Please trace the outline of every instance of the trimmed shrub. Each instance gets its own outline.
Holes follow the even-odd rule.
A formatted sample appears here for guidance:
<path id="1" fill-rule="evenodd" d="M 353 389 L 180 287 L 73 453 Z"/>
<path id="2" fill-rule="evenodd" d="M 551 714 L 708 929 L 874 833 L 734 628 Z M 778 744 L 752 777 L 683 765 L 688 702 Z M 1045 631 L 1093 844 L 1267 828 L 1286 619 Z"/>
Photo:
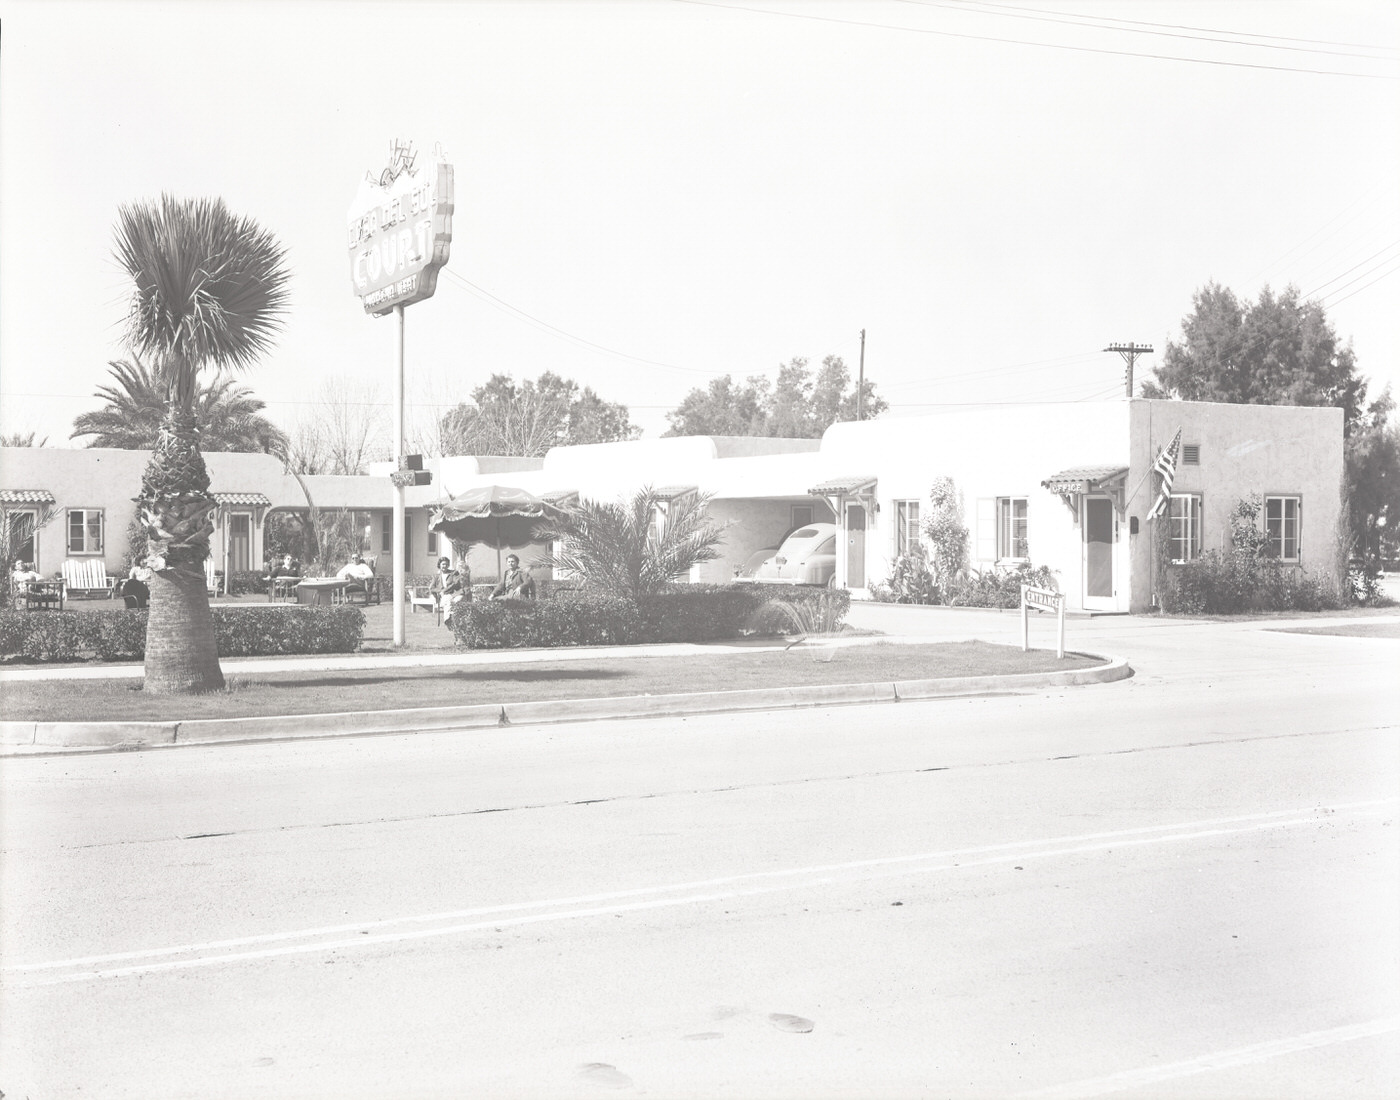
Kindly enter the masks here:
<path id="1" fill-rule="evenodd" d="M 619 598 L 558 589 L 553 600 L 479 600 L 455 609 L 452 626 L 456 643 L 469 648 L 549 647 L 707 641 L 755 633 L 772 634 L 803 633 L 837 630 L 849 608 L 849 592 L 812 586 L 732 585 L 677 585 L 638 604 Z"/>
<path id="2" fill-rule="evenodd" d="M 641 640 L 641 619 L 635 603 L 614 597 L 581 597 L 547 600 L 485 600 L 457 606 L 454 610 L 452 625 L 456 644 L 470 648 L 505 648 L 635 644 Z"/>
<path id="3" fill-rule="evenodd" d="M 740 636 L 770 594 L 760 591 L 758 585 L 696 585 L 679 586 L 642 600 L 639 604 L 643 640 L 649 643 L 664 642 L 700 642 Z"/>
<path id="4" fill-rule="evenodd" d="M 346 604 L 325 608 L 273 603 L 262 607 L 211 607 L 219 656 L 223 657 L 354 652 L 362 642 L 365 619 L 361 609 Z M 0 612 L 0 655 L 17 656 L 37 661 L 66 662 L 88 655 L 103 661 L 144 659 L 148 611 L 121 609 L 76 613 Z"/>

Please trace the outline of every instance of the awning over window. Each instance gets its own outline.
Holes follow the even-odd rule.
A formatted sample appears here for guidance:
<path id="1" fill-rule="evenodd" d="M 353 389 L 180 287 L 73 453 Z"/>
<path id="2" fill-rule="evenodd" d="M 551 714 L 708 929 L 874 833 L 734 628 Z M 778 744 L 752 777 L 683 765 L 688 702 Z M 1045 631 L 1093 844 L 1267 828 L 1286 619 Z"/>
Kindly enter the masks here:
<path id="1" fill-rule="evenodd" d="M 665 486 L 653 489 L 653 493 L 659 501 L 668 503 L 698 492 L 698 486 L 692 485 L 688 486 Z"/>
<path id="2" fill-rule="evenodd" d="M 7 504 L 55 504 L 56 500 L 53 494 L 46 490 L 0 490 L 0 503 Z"/>
<path id="3" fill-rule="evenodd" d="M 808 490 L 809 495 L 822 496 L 850 496 L 867 494 L 876 485 L 878 478 L 872 475 L 855 475 L 829 479 Z"/>
<path id="4" fill-rule="evenodd" d="M 1120 466 L 1092 466 L 1070 468 L 1054 475 L 1041 483 L 1044 488 L 1061 495 L 1070 495 L 1101 491 L 1108 492 L 1121 487 L 1129 468 Z"/>
<path id="5" fill-rule="evenodd" d="M 267 506 L 271 504 L 270 500 L 266 495 L 259 493 L 228 493 L 214 492 L 213 496 L 218 505 Z"/>
<path id="6" fill-rule="evenodd" d="M 546 492 L 539 494 L 542 500 L 560 507 L 572 506 L 578 502 L 579 491 L 575 489 L 561 489 Z"/>

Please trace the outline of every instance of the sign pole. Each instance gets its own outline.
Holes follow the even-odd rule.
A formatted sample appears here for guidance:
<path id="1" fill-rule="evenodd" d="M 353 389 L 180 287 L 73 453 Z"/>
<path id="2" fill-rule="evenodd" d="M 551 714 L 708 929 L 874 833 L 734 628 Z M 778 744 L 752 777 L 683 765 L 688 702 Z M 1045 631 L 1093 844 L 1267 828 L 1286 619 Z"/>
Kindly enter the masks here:
<path id="1" fill-rule="evenodd" d="M 1029 634 L 1028 621 L 1029 609 L 1026 597 L 1028 586 L 1023 584 L 1021 588 L 1021 605 L 1020 609 L 1022 644 L 1023 653 L 1029 650 Z"/>
<path id="2" fill-rule="evenodd" d="M 393 487 L 393 644 L 397 649 L 405 644 L 405 582 L 406 578 L 405 547 L 405 487 L 396 478 Z M 404 453 L 404 346 L 405 320 L 404 305 L 398 304 L 393 307 L 396 319 L 393 431 L 393 445 L 396 468 L 400 466 Z"/>

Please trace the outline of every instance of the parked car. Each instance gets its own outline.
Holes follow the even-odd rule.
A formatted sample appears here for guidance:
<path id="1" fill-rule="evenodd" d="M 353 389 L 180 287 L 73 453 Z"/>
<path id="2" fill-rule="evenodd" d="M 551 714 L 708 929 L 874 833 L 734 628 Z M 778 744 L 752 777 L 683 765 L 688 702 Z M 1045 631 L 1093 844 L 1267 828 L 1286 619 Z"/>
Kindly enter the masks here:
<path id="1" fill-rule="evenodd" d="M 834 580 L 835 567 L 836 527 L 833 523 L 816 523 L 797 529 L 785 538 L 775 554 L 762 562 L 755 571 L 752 580 L 763 583 L 828 585 Z"/>
<path id="2" fill-rule="evenodd" d="M 754 581 L 757 572 L 763 563 L 777 554 L 779 547 L 774 545 L 756 551 L 747 558 L 742 566 L 735 569 L 734 577 L 735 581 Z"/>

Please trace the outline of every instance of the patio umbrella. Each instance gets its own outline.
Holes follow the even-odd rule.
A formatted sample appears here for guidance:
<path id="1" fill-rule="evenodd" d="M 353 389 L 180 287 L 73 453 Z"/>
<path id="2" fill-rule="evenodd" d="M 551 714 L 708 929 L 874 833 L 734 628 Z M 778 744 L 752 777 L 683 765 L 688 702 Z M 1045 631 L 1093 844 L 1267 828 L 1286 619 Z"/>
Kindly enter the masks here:
<path id="1" fill-rule="evenodd" d="M 541 522 L 558 520 L 565 514 L 563 510 L 522 489 L 492 485 L 469 490 L 453 498 L 433 502 L 428 527 L 431 532 L 442 532 L 452 539 L 472 544 L 481 543 L 495 548 L 497 552 L 497 575 L 501 577 L 501 553 L 504 548 L 520 549 L 534 542 L 533 528 Z"/>

